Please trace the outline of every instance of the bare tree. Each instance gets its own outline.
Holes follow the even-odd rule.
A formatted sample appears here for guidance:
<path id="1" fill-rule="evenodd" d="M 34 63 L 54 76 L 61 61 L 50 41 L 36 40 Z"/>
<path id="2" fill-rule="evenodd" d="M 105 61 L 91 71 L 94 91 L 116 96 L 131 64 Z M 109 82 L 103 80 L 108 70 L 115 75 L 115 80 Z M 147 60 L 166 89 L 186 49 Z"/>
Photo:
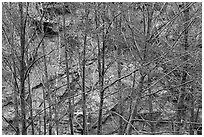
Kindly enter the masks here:
<path id="1" fill-rule="evenodd" d="M 97 54 L 100 54 L 98 55 L 100 59 L 99 58 L 98 64 L 99 62 L 98 66 L 99 76 L 100 94 L 100 98 L 99 109 L 98 122 L 98 126 L 97 133 L 99 136 L 102 132 L 102 113 L 103 109 L 104 95 L 104 89 L 103 91 L 104 84 L 105 68 L 105 54 L 106 42 L 105 38 L 106 40 L 106 32 L 105 25 L 103 25 L 102 40 L 103 42 L 102 47 L 102 51 L 101 51 Z M 104 17 L 106 13 L 106 5 L 107 4 L 103 3 L 103 13 Z M 103 18 L 103 24 L 105 24 L 105 20 Z M 100 48 L 98 49 L 101 50 Z"/>
<path id="2" fill-rule="evenodd" d="M 121 80 L 119 80 L 118 83 L 118 91 L 119 95 L 118 93 L 119 105 L 119 115 L 120 113 L 119 122 L 119 135 L 122 135 L 123 133 L 123 117 L 122 119 L 123 115 L 123 92 Z M 122 56 L 121 52 L 122 48 L 121 49 L 122 45 L 118 44 L 117 47 L 117 63 L 118 69 L 117 67 L 118 71 L 117 69 L 118 73 L 118 78 L 122 77 L 121 76 L 121 72 L 122 68 L 121 63 L 121 54 Z M 116 28 L 119 34 L 119 38 L 121 35 L 120 36 L 121 32 L 122 25 L 121 27 L 122 21 L 122 19 L 120 15 L 120 19 L 117 20 L 116 18 Z"/>
<path id="3" fill-rule="evenodd" d="M 181 92 L 179 96 L 178 104 L 177 109 L 177 121 L 180 122 L 185 121 L 185 118 L 186 114 L 185 116 L 186 107 L 185 109 L 184 99 L 186 95 L 186 85 L 183 85 L 181 88 Z M 187 21 L 188 23 L 189 19 L 189 8 L 187 8 L 187 9 L 183 11 L 184 17 L 183 19 L 184 23 L 184 39 L 183 43 L 184 47 L 183 46 L 184 50 L 184 51 L 188 51 L 189 44 L 188 43 L 188 36 L 189 30 Z M 186 63 L 183 67 L 181 83 L 185 83 L 186 82 L 188 77 L 187 77 L 188 75 L 186 71 L 187 70 L 187 66 Z M 177 130 L 176 128 L 177 134 L 180 134 L 181 126 L 181 124 L 179 124 Z M 186 62 L 188 60 L 188 56 L 186 56 L 183 58 L 183 62 Z M 183 6 L 189 5 L 187 3 L 183 3 Z"/>
<path id="4" fill-rule="evenodd" d="M 42 81 L 45 81 L 43 85 L 44 87 L 45 85 L 46 92 L 48 96 L 48 98 L 49 110 L 47 111 L 49 111 L 48 115 L 49 113 L 48 119 L 49 123 L 48 127 L 48 131 L 49 135 L 52 135 L 52 110 L 51 103 L 52 105 L 51 100 L 50 85 L 48 75 L 47 64 L 46 55 L 45 44 L 43 41 L 42 45 L 44 58 L 43 56 L 44 68 L 44 70 L 45 80 Z"/>
<path id="5" fill-rule="evenodd" d="M 26 121 L 26 111 L 25 94 L 25 67 L 26 69 L 25 64 L 25 33 L 26 21 L 24 16 L 23 7 L 23 3 L 19 3 L 19 7 L 20 17 L 21 18 L 20 23 L 20 31 L 21 29 L 20 36 L 20 46 L 21 44 L 20 52 L 21 50 L 20 55 L 21 55 L 20 62 L 20 90 L 21 106 L 21 110 L 22 126 L 22 134 L 25 135 L 27 134 Z"/>
<path id="6" fill-rule="evenodd" d="M 88 27 L 88 21 L 89 11 L 87 6 L 86 8 L 88 9 L 85 9 L 85 27 L 86 25 L 85 31 L 83 48 L 83 62 L 82 69 L 83 73 L 82 80 L 82 99 L 83 105 L 82 103 L 83 119 L 83 135 L 86 135 L 87 133 L 87 118 L 86 113 L 87 115 L 86 111 L 87 107 L 86 109 L 86 93 L 85 80 L 86 74 L 85 76 L 86 62 L 86 49 L 87 43 Z"/>
<path id="7" fill-rule="evenodd" d="M 71 135 L 74 135 L 73 123 L 73 119 L 72 110 L 73 112 L 71 101 L 71 94 L 72 96 L 71 92 L 72 92 L 70 87 L 69 72 L 69 62 L 68 58 L 69 52 L 69 45 L 67 44 L 66 35 L 66 31 L 65 16 L 65 7 L 63 4 L 63 40 L 65 47 L 65 57 L 66 67 L 66 71 L 67 87 L 67 91 L 65 92 L 68 92 L 68 97 L 69 97 L 68 101 L 69 107 L 68 105 L 69 109 L 69 117 L 70 127 Z"/>

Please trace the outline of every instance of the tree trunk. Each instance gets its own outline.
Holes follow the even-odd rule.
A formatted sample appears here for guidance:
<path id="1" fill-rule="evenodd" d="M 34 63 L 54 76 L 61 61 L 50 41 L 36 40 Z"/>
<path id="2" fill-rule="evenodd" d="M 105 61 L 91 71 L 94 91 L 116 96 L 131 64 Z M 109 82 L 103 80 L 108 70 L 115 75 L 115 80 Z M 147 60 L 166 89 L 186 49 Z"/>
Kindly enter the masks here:
<path id="1" fill-rule="evenodd" d="M 43 56 L 44 62 L 43 60 L 44 64 L 44 70 L 45 80 L 44 85 L 47 92 L 46 92 L 48 96 L 48 97 L 49 111 L 48 109 L 49 113 L 48 120 L 49 121 L 48 130 L 48 134 L 51 135 L 52 135 L 52 112 L 51 101 L 50 88 L 50 84 L 48 80 L 47 64 L 46 56 L 45 56 L 46 54 L 44 42 L 42 42 L 43 53 L 44 57 Z"/>
<path id="2" fill-rule="evenodd" d="M 56 129 L 55 127 L 56 133 L 54 134 L 58 135 L 59 133 L 59 128 L 58 115 L 58 105 L 55 105 L 54 109 L 55 113 L 55 119 Z M 57 95 L 55 91 L 55 104 L 57 104 Z"/>
<path id="3" fill-rule="evenodd" d="M 39 129 L 38 134 L 41 135 L 41 122 L 42 124 L 41 119 L 41 114 L 40 116 L 39 114 L 38 119 L 39 124 L 38 125 Z"/>
<path id="4" fill-rule="evenodd" d="M 194 89 L 192 89 L 191 93 L 192 91 L 191 95 L 192 93 L 191 106 L 190 113 L 191 111 L 190 121 L 193 122 L 194 122 L 195 119 L 194 112 L 195 107 L 194 109 L 195 106 L 194 103 L 194 99 L 193 92 Z M 194 124 L 190 124 L 190 135 L 194 135 Z"/>
<path id="5" fill-rule="evenodd" d="M 83 70 L 82 83 L 82 100 L 83 104 L 82 102 L 83 117 L 83 135 L 86 135 L 87 133 L 86 117 L 86 97 L 85 82 L 85 68 L 86 56 L 85 58 L 86 52 L 85 54 L 86 50 L 86 41 L 87 35 L 85 34 L 84 38 L 84 42 L 83 57 L 83 68 L 82 72 Z"/>
<path id="6" fill-rule="evenodd" d="M 185 111 L 186 111 L 184 103 L 184 99 L 186 94 L 186 89 L 184 84 L 181 88 L 181 91 L 180 96 L 178 101 L 177 110 L 177 122 L 180 122 L 185 121 Z M 184 15 L 184 23 L 185 21 L 184 28 L 185 29 L 184 36 L 184 48 L 185 52 L 187 51 L 189 46 L 188 43 L 188 25 L 187 21 L 189 21 L 189 8 L 183 11 Z M 187 80 L 187 74 L 186 70 L 187 66 L 185 65 L 184 65 L 182 73 L 182 78 L 181 83 L 185 83 Z M 181 127 L 184 125 L 180 124 L 177 126 L 176 133 L 176 134 L 180 134 Z M 186 55 L 183 59 L 183 62 L 186 62 L 184 61 L 188 60 L 188 58 Z M 185 3 L 184 5 L 186 5 Z"/>
<path id="7" fill-rule="evenodd" d="M 85 82 L 85 69 L 86 65 L 85 67 L 86 63 L 86 53 L 87 37 L 87 31 L 89 30 L 85 30 L 84 42 L 83 53 L 83 66 L 82 70 L 83 68 L 82 72 L 83 70 L 82 83 L 82 98 L 83 106 L 82 104 L 83 116 L 83 135 L 87 135 L 87 123 L 86 108 L 86 97 Z M 85 15 L 86 13 L 85 24 L 89 23 L 88 22 L 88 18 L 89 12 L 86 8 L 86 12 Z M 88 29 L 88 27 L 87 25 L 85 29 Z"/>
<path id="8" fill-rule="evenodd" d="M 149 60 L 148 53 L 149 55 L 148 49 L 149 51 L 148 47 L 150 47 L 149 43 L 147 41 L 150 37 L 150 32 L 151 28 L 152 20 L 153 13 L 151 7 L 152 9 L 152 4 L 146 6 L 147 14 L 147 19 L 146 23 L 144 20 L 145 25 L 144 26 L 145 42 L 144 58 L 144 60 L 143 58 L 144 62 L 146 62 Z M 152 116 L 153 111 L 152 96 L 153 95 L 150 95 L 148 100 L 149 106 L 150 121 L 153 121 L 153 114 Z M 154 123 L 152 122 L 150 122 L 151 127 L 150 128 L 152 134 L 154 134 L 155 130 L 154 132 L 155 129 L 154 128 Z M 149 75 L 148 76 L 148 87 L 152 86 L 151 85 L 151 79 Z M 151 89 L 148 90 L 149 94 L 151 94 Z M 149 73 L 151 73 L 150 71 Z"/>
<path id="9" fill-rule="evenodd" d="M 135 92 L 138 92 L 136 93 L 138 94 L 134 93 L 131 95 L 133 99 L 135 98 L 134 102 L 133 100 L 133 105 L 132 109 L 133 107 L 131 114 L 128 126 L 127 127 L 127 132 L 126 130 L 127 135 L 131 135 L 132 131 L 132 126 L 130 125 L 133 125 L 134 121 L 132 121 L 137 115 L 137 108 L 138 104 L 140 101 L 141 94 L 143 87 L 144 77 L 146 77 L 142 75 L 140 79 L 139 83 Z"/>
<path id="10" fill-rule="evenodd" d="M 14 125 L 16 129 L 16 135 L 20 135 L 19 120 L 19 114 L 20 116 L 19 111 L 19 104 L 18 106 L 19 102 L 18 99 L 19 95 L 19 91 L 18 87 L 17 76 L 16 70 L 15 55 L 14 57 L 15 53 L 14 48 L 12 48 L 12 61 L 13 65 L 12 63 L 13 67 L 13 86 L 14 94 L 13 98 L 14 102 L 15 113 L 14 122 L 15 120 L 15 125 Z M 13 43 L 14 39 L 14 35 L 12 33 L 12 46 L 14 46 L 14 41 Z M 14 31 L 14 26 L 13 29 Z"/>
<path id="11" fill-rule="evenodd" d="M 46 131 L 47 125 L 46 127 L 47 121 L 46 122 L 47 118 L 46 114 L 47 116 L 46 112 L 46 108 L 45 110 L 46 106 L 46 95 L 45 88 L 43 85 L 42 89 L 43 87 L 43 103 L 44 113 L 43 118 L 44 124 L 43 122 L 44 126 L 43 124 L 44 131 L 44 135 L 46 135 Z M 42 79 L 43 81 L 43 78 Z"/>
<path id="12" fill-rule="evenodd" d="M 152 95 L 150 95 L 148 101 L 149 101 L 149 109 L 150 119 L 148 120 L 153 121 L 153 117 L 152 113 L 153 115 L 153 110 L 152 99 Z M 150 122 L 151 128 L 150 126 L 151 130 L 151 132 L 153 135 L 155 131 L 154 130 L 154 123 L 152 122 Z M 151 84 L 150 83 L 150 80 L 148 80 L 149 84 L 148 82 L 148 88 Z M 147 90 L 149 91 L 149 95 L 150 94 L 152 93 L 151 90 L 151 89 Z"/>
<path id="13" fill-rule="evenodd" d="M 65 7 L 63 4 L 63 36 L 65 48 L 65 54 L 66 70 L 67 86 L 67 91 L 65 92 L 68 92 L 68 97 L 71 97 L 72 96 L 71 92 L 72 92 L 70 87 L 69 72 L 69 61 L 68 59 L 69 49 L 66 38 L 66 29 L 65 24 L 66 26 L 65 21 Z M 70 127 L 71 135 L 74 135 L 73 122 L 73 114 L 72 110 L 73 111 L 71 102 L 72 98 L 70 98 L 68 99 L 69 111 L 69 117 Z"/>
<path id="14" fill-rule="evenodd" d="M 123 115 L 123 103 L 122 88 L 122 84 L 120 79 L 118 82 L 118 91 L 119 95 L 118 93 L 119 107 L 119 115 L 120 113 L 119 122 L 119 133 L 117 134 L 122 135 L 123 133 L 123 117 L 122 119 Z M 121 76 L 121 72 L 122 68 L 120 60 L 122 59 L 120 59 L 121 53 L 121 46 L 119 43 L 117 46 L 117 63 L 118 69 L 117 67 L 118 71 L 118 78 L 122 77 Z M 118 20 L 116 19 L 117 26 L 116 27 L 118 28 L 116 28 L 119 33 L 119 38 L 120 36 L 121 25 L 122 21 L 120 16 L 120 20 Z"/>
<path id="15" fill-rule="evenodd" d="M 20 31 L 21 29 L 20 38 L 20 46 L 21 44 L 20 49 L 21 47 L 20 52 L 21 52 L 20 55 L 21 55 L 20 62 L 20 92 L 21 108 L 21 112 L 22 128 L 22 135 L 27 135 L 26 120 L 26 112 L 25 95 L 25 76 L 24 78 L 25 72 L 25 57 L 24 59 L 25 51 L 25 25 L 26 25 L 24 21 L 23 4 L 21 3 L 19 3 L 19 8 L 21 20 L 20 25 Z"/>
<path id="16" fill-rule="evenodd" d="M 130 121 L 132 109 L 134 108 L 132 106 L 133 102 L 133 98 L 130 99 L 129 108 L 129 112 L 128 121 Z M 135 71 L 133 78 L 132 89 L 136 88 L 135 87 L 136 76 L 136 72 Z M 123 134 L 126 133 L 127 135 L 126 130 L 129 123 L 126 122 L 124 128 Z M 132 92 L 134 92 L 133 89 Z M 135 66 L 136 66 L 136 65 L 135 64 Z M 131 92 L 131 94 L 132 94 L 132 93 Z"/>
<path id="17" fill-rule="evenodd" d="M 13 77 L 14 81 L 13 83 L 14 87 L 14 96 L 13 97 L 14 101 L 15 113 L 14 122 L 15 120 L 15 125 L 14 125 L 16 129 L 16 135 L 20 135 L 19 122 L 19 113 L 18 102 L 18 98 L 17 97 L 19 96 L 17 87 L 17 83 L 16 79 L 17 81 L 16 76 L 17 78 L 16 74 L 16 70 L 15 65 L 13 65 L 14 73 Z"/>
<path id="18" fill-rule="evenodd" d="M 100 97 L 99 108 L 98 123 L 97 133 L 99 136 L 102 132 L 102 112 L 103 108 L 104 96 L 104 89 L 103 91 L 104 83 L 104 77 L 105 67 L 104 69 L 105 65 L 105 44 L 106 46 L 105 39 L 105 26 L 103 26 L 103 32 L 102 36 L 103 42 L 102 53 L 100 50 L 100 46 L 97 47 L 99 48 L 98 51 L 99 49 L 98 55 L 99 59 L 98 61 L 99 65 L 98 63 L 99 70 L 98 68 L 99 72 L 99 76 L 100 92 Z M 105 13 L 105 3 L 104 5 L 104 15 Z M 103 60 L 100 60 L 100 56 L 101 58 Z M 103 22 L 104 23 L 105 23 L 104 19 Z"/>
<path id="19" fill-rule="evenodd" d="M 57 89 L 55 92 L 55 104 L 56 104 L 54 108 L 55 114 L 55 126 L 56 124 L 55 129 L 55 134 L 58 135 L 59 133 L 59 128 L 58 115 L 58 111 L 57 98 Z M 56 78 L 56 81 L 55 88 L 59 87 L 58 86 L 58 78 Z M 54 75 L 58 76 L 58 72 Z M 58 69 L 59 71 L 59 68 Z"/>
<path id="20" fill-rule="evenodd" d="M 28 84 L 29 98 L 28 97 L 29 103 L 30 107 L 29 105 L 30 110 L 30 114 L 31 124 L 31 134 L 34 135 L 34 127 L 33 114 L 32 100 L 32 93 L 30 87 L 30 76 L 28 73 L 28 82 L 27 80 Z"/>

